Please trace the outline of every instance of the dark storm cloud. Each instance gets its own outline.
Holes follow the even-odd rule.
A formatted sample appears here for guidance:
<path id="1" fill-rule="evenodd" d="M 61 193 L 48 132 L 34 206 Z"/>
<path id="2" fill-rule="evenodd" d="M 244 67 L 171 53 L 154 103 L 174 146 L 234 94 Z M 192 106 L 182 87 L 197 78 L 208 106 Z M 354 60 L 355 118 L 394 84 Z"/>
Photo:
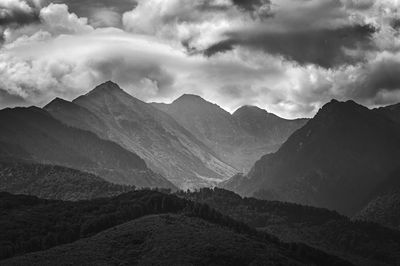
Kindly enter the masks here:
<path id="1" fill-rule="evenodd" d="M 257 10 L 260 6 L 266 5 L 270 5 L 272 1 L 268 0 L 232 0 L 233 4 L 244 10 L 249 11 L 253 11 Z"/>
<path id="2" fill-rule="evenodd" d="M 74 13 L 78 15 L 78 17 L 85 17 L 89 19 L 89 24 L 95 27 L 106 27 L 110 26 L 115 27 L 122 27 L 122 22 L 121 20 L 122 14 L 133 9 L 137 6 L 137 2 L 134 0 L 120 0 L 116 1 L 104 0 L 95 0 L 97 1 L 89 0 L 45 0 L 45 5 L 50 3 L 61 4 L 65 4 L 68 6 L 69 12 Z"/>
<path id="3" fill-rule="evenodd" d="M 400 19 L 393 19 L 390 24 L 391 25 L 393 29 L 398 30 L 400 30 Z"/>
<path id="4" fill-rule="evenodd" d="M 104 8 L 108 8 L 113 10 L 119 13 L 122 13 L 134 9 L 137 4 L 135 0 L 120 0 L 116 1 L 104 0 L 95 0 L 97 1 L 89 0 L 45 0 L 49 3 L 57 3 L 61 4 L 62 3 L 68 5 L 70 12 L 76 13 L 79 17 L 89 17 L 94 9 Z"/>
<path id="5" fill-rule="evenodd" d="M 9 5 L 9 6 L 5 4 L 0 2 L 0 26 L 10 26 L 10 25 L 15 27 L 32 23 L 39 21 L 39 8 L 36 8 L 31 1 L 25 1 L 26 4 L 29 9 L 25 8 L 25 9 L 15 5 Z"/>
<path id="6" fill-rule="evenodd" d="M 12 106 L 22 104 L 26 102 L 21 96 L 11 94 L 7 91 L 3 89 L 0 88 L 0 108 L 2 108 L 5 106 Z"/>
<path id="7" fill-rule="evenodd" d="M 387 91 L 393 91 L 400 90 L 400 62 L 393 59 L 383 59 L 362 69 L 363 73 L 359 78 L 357 82 L 353 85 L 354 89 L 351 92 L 351 97 L 358 99 L 372 99 L 376 97 L 380 92 Z"/>
<path id="8" fill-rule="evenodd" d="M 168 73 L 162 68 L 152 62 L 148 62 L 144 61 L 139 64 L 133 64 L 131 61 L 119 56 L 115 56 L 111 58 L 106 58 L 103 60 L 94 61 L 88 66 L 96 72 L 100 80 L 113 80 L 123 87 L 136 86 L 140 87 L 141 82 L 146 79 L 154 83 L 157 90 L 157 94 L 162 95 L 167 94 L 174 82 L 174 77 Z"/>
<path id="9" fill-rule="evenodd" d="M 262 50 L 268 53 L 281 55 L 290 60 L 296 61 L 301 64 L 312 63 L 326 68 L 330 68 L 340 66 L 344 64 L 351 64 L 360 60 L 348 54 L 343 48 L 352 49 L 368 49 L 372 48 L 372 44 L 371 35 L 375 32 L 374 28 L 368 25 L 363 26 L 359 25 L 349 26 L 337 29 L 320 29 L 305 31 L 286 32 L 274 33 L 275 32 L 260 33 L 234 32 L 225 34 L 229 38 L 213 45 L 204 51 L 205 55 L 210 56 L 222 52 L 233 49 L 234 46 L 239 45 Z"/>
<path id="10" fill-rule="evenodd" d="M 344 6 L 348 9 L 363 10 L 367 10 L 371 8 L 374 5 L 375 1 L 376 0 L 344 0 Z"/>

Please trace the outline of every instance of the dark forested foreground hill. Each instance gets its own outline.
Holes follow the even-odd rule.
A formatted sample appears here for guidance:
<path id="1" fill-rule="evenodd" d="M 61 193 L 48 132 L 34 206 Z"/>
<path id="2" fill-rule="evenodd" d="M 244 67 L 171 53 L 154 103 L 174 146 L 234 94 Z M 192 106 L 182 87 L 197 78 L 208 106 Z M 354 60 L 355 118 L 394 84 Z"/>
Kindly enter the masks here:
<path id="1" fill-rule="evenodd" d="M 84 200 L 103 197 L 109 197 L 118 195 L 135 189 L 135 187 L 115 184 L 110 183 L 95 175 L 77 170 L 59 166 L 10 162 L 9 162 L 0 162 L 0 191 L 10 192 L 8 193 L 31 195 L 46 199 L 71 200 Z"/>
<path id="2" fill-rule="evenodd" d="M 155 173 L 148 169 L 146 163 L 138 155 L 125 149 L 113 142 L 101 139 L 93 133 L 67 126 L 54 118 L 46 111 L 36 107 L 23 108 L 5 109 L 0 111 L 0 160 L 21 160 L 38 163 L 59 165 L 93 173 L 100 176 L 110 182 L 129 185 L 134 185 L 138 187 L 159 187 L 176 188 L 173 184 L 160 175 Z"/>
<path id="3" fill-rule="evenodd" d="M 394 230 L 369 222 L 353 221 L 348 218 L 330 210 L 275 201 L 268 201 L 251 198 L 243 198 L 236 194 L 226 190 L 216 188 L 214 189 L 203 189 L 193 193 L 180 192 L 178 195 L 197 202 L 204 203 L 226 215 L 251 226 L 272 234 L 285 241 L 292 242 L 301 242 L 318 248 L 350 261 L 358 265 L 400 265 L 400 231 Z"/>
<path id="4" fill-rule="evenodd" d="M 90 201 L 70 202 L 45 200 L 30 196 L 22 196 L 0 193 L 0 249 L 2 258 L 15 257 L 0 262 L 1 265 L 130 265 L 134 264 L 145 265 L 352 265 L 339 258 L 302 244 L 286 244 L 265 232 L 259 232 L 243 223 L 234 220 L 212 209 L 207 205 L 193 202 L 185 199 L 155 191 L 144 190 L 126 193 L 110 199 L 99 199 Z M 171 213 L 167 215 L 159 215 L 163 213 Z M 40 251 L 35 253 L 27 252 Z"/>
<path id="5" fill-rule="evenodd" d="M 242 195 L 293 202 L 332 209 L 347 215 L 354 215 L 370 198 L 372 192 L 389 178 L 391 173 L 399 167 L 400 149 L 400 125 L 379 112 L 371 110 L 352 101 L 342 102 L 333 100 L 321 108 L 315 117 L 308 121 L 306 125 L 292 134 L 276 153 L 265 155 L 257 162 L 247 176 L 243 177 L 239 175 L 225 183 L 223 187 L 237 192 Z"/>

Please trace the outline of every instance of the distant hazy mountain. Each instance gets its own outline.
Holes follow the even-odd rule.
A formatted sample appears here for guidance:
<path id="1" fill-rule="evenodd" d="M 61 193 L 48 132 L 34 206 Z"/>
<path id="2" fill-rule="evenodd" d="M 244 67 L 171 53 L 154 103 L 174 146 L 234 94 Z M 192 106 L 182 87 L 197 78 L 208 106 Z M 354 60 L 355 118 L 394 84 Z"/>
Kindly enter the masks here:
<path id="1" fill-rule="evenodd" d="M 133 185 L 140 187 L 162 187 L 175 188 L 172 184 L 164 178 L 148 169 L 145 162 L 137 155 L 124 149 L 117 144 L 110 141 L 103 140 L 93 133 L 67 126 L 54 118 L 46 111 L 36 107 L 25 108 L 5 109 L 0 111 L 0 156 L 1 160 L 21 160 L 46 164 L 51 164 L 64 166 L 96 174 L 108 181 L 115 183 Z"/>
<path id="2" fill-rule="evenodd" d="M 45 109 L 58 119 L 69 125 L 94 132 L 102 138 L 115 141 L 125 148 L 136 153 L 145 160 L 151 169 L 161 173 L 180 188 L 189 188 L 212 185 L 233 175 L 237 171 L 217 157 L 214 152 L 200 141 L 170 116 L 154 107 L 135 98 L 123 91 L 117 84 L 109 82 L 100 85 L 87 94 L 79 97 L 71 103 L 57 99 L 46 106 Z"/>
<path id="3" fill-rule="evenodd" d="M 170 104 L 152 103 L 157 108 L 169 114 L 194 135 L 217 153 L 222 159 L 241 171 L 247 172 L 254 163 L 263 155 L 267 153 L 276 151 L 292 132 L 303 126 L 306 120 L 286 120 L 259 108 L 252 106 L 245 106 L 240 108 L 232 115 L 217 105 L 211 103 L 196 95 L 185 94 Z"/>
<path id="4" fill-rule="evenodd" d="M 284 119 L 274 114 L 270 113 L 263 109 L 259 108 L 255 106 L 246 106 L 248 105 L 242 107 L 235 111 L 232 115 L 238 121 L 240 126 L 247 132 L 252 136 L 255 136 L 261 140 L 272 145 L 276 145 L 278 149 L 278 147 L 295 131 L 304 125 L 309 119 L 298 119 L 290 120 Z"/>
<path id="5" fill-rule="evenodd" d="M 229 189 L 235 187 L 237 191 L 243 195 L 254 195 L 270 199 L 276 199 L 329 208 L 350 215 L 357 211 L 368 198 L 373 190 L 387 178 L 399 165 L 400 151 L 400 130 L 399 125 L 376 112 L 368 109 L 351 101 L 343 102 L 333 100 L 321 109 L 305 126 L 293 133 L 276 153 L 266 155 L 257 162 L 246 177 L 234 178 L 222 185 Z"/>
<path id="6" fill-rule="evenodd" d="M 46 199 L 73 200 L 84 200 L 103 197 L 111 197 L 134 189 L 134 187 L 114 184 L 110 183 L 95 175 L 77 170 L 59 166 L 21 163 L 0 162 L 0 191 L 4 191 L 15 194 L 21 194 L 32 195 Z"/>

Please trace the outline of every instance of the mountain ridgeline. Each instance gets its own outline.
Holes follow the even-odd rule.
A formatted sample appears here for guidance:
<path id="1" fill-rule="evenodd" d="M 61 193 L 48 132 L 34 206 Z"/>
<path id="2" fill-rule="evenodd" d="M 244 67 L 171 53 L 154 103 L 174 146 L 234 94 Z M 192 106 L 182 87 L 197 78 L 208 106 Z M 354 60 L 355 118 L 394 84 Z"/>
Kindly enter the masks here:
<path id="1" fill-rule="evenodd" d="M 320 109 L 316 116 L 303 127 L 292 134 L 276 153 L 265 155 L 257 162 L 246 176 L 237 176 L 222 184 L 221 186 L 238 192 L 242 195 L 253 195 L 261 198 L 282 200 L 332 209 L 348 215 L 352 215 L 366 204 L 375 188 L 384 183 L 399 166 L 400 150 L 400 125 L 391 119 L 375 110 L 371 110 L 352 101 L 342 102 L 333 100 Z"/>
<path id="2" fill-rule="evenodd" d="M 232 176 L 236 171 L 235 169 L 223 161 L 207 146 L 200 141 L 170 116 L 147 103 L 141 101 L 124 92 L 118 85 L 112 82 L 106 82 L 88 93 L 70 102 L 57 99 L 50 103 L 44 108 L 53 116 L 68 125 L 93 132 L 102 138 L 115 142 L 128 150 L 137 154 L 146 161 L 147 165 L 153 170 L 162 174 L 177 186 L 183 189 L 213 185 Z"/>
<path id="3" fill-rule="evenodd" d="M 0 146 L 0 161 L 21 161 L 34 163 L 59 165 L 98 175 L 110 182 L 119 184 L 134 185 L 138 187 L 161 187 L 176 188 L 172 183 L 160 175 L 155 173 L 147 168 L 145 161 L 135 154 L 126 150 L 116 143 L 102 139 L 93 133 L 68 126 L 57 120 L 46 111 L 37 107 L 6 109 L 0 111 L 0 142 L 5 144 Z"/>
<path id="4" fill-rule="evenodd" d="M 296 130 L 305 124 L 307 119 L 286 120 L 257 107 L 253 106 L 244 106 L 240 108 L 232 114 L 229 113 L 217 105 L 209 102 L 197 95 L 185 94 L 170 104 L 152 103 L 152 105 L 170 115 L 200 140 L 212 149 L 218 156 L 241 172 L 247 172 L 255 162 L 264 154 L 276 151 L 283 142 Z"/>
<path id="5" fill-rule="evenodd" d="M 312 119 L 287 120 L 254 106 L 243 106 L 232 114 L 196 95 L 185 94 L 171 103 L 146 103 L 131 96 L 110 80 L 72 101 L 57 98 L 42 108 L 33 107 L 0 109 L 0 265 L 9 265 L 278 265 L 400 265 L 400 109 L 398 104 L 371 110 L 352 101 L 341 102 L 334 100 L 324 105 Z"/>

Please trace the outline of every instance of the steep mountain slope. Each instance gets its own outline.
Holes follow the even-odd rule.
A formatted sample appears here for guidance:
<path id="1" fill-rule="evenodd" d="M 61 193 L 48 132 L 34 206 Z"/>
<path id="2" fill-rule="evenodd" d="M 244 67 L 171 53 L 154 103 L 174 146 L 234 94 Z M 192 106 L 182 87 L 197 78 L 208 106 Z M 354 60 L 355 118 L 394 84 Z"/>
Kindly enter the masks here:
<path id="1" fill-rule="evenodd" d="M 365 206 L 365 207 L 354 216 L 354 219 L 369 221 L 378 223 L 382 225 L 400 230 L 400 168 L 399 168 L 391 174 L 389 179 L 382 185 L 375 190 L 372 194 L 371 199 Z"/>
<path id="2" fill-rule="evenodd" d="M 400 123 L 400 103 L 392 105 L 391 105 L 375 109 L 373 110 L 375 111 L 382 114 L 386 116 L 390 119 L 395 122 Z"/>
<path id="3" fill-rule="evenodd" d="M 252 198 L 243 198 L 232 192 L 216 188 L 214 189 L 204 189 L 194 192 L 179 192 L 179 195 L 193 201 L 205 204 L 237 220 L 277 236 L 284 241 L 305 243 L 350 261 L 357 265 L 398 265 L 400 261 L 400 232 L 383 227 L 376 224 L 351 220 L 347 217 L 341 215 L 334 211 L 284 202 L 259 200 Z"/>
<path id="4" fill-rule="evenodd" d="M 32 195 L 47 199 L 72 200 L 84 200 L 103 197 L 111 197 L 134 189 L 134 187 L 114 184 L 107 182 L 99 177 L 89 173 L 82 172 L 77 170 L 59 166 L 19 163 L 0 162 L 0 191 L 5 191 L 10 193 Z"/>
<path id="5" fill-rule="evenodd" d="M 1 265 L 112 265 L 116 264 L 137 265 L 352 265 L 343 260 L 303 244 L 291 243 L 283 243 L 267 233 L 261 232 L 221 214 L 204 204 L 196 203 L 171 195 L 164 194 L 156 191 L 143 190 L 123 194 L 114 198 L 75 202 L 52 201 L 26 196 L 0 193 L 0 238 L 0 258 L 15 257 L 0 262 Z M 27 253 L 32 251 L 41 251 L 34 253 Z"/>
<path id="6" fill-rule="evenodd" d="M 275 151 L 287 138 L 293 131 L 304 125 L 305 120 L 286 120 L 255 107 L 246 106 L 239 109 L 232 115 L 217 105 L 211 103 L 196 95 L 185 94 L 170 104 L 151 103 L 157 108 L 169 114 L 194 135 L 212 149 L 225 161 L 229 163 L 241 171 L 247 172 L 254 163 L 257 160 L 264 154 Z"/>
<path id="7" fill-rule="evenodd" d="M 56 120 L 46 111 L 36 107 L 25 108 L 5 109 L 0 111 L 0 142 L 7 145 L 0 147 L 0 157 L 4 160 L 22 160 L 39 163 L 59 165 L 76 169 L 96 174 L 108 181 L 114 183 L 133 185 L 140 187 L 162 187 L 175 188 L 172 184 L 160 175 L 154 173 L 148 169 L 145 162 L 137 155 L 124 149 L 115 143 L 101 139 L 93 133 L 69 127 Z"/>
<path id="8" fill-rule="evenodd" d="M 266 111 L 255 106 L 243 106 L 234 112 L 232 115 L 238 122 L 241 127 L 242 128 L 251 135 L 255 136 L 271 146 L 275 145 L 276 149 L 295 131 L 303 126 L 309 119 L 296 119 L 292 120 L 284 119 L 280 117 Z"/>
<path id="9" fill-rule="evenodd" d="M 360 209 L 375 188 L 385 180 L 392 171 L 399 165 L 400 149 L 400 130 L 398 125 L 381 115 L 351 101 L 343 102 L 332 100 L 319 111 L 316 116 L 289 138 L 276 153 L 266 155 L 257 162 L 249 173 L 246 178 L 242 178 L 238 185 L 234 179 L 224 184 L 224 188 L 238 187 L 237 191 L 243 195 L 251 195 L 258 191 L 257 195 L 265 194 L 267 198 L 272 198 L 333 209 L 345 214 L 351 215 Z"/>
<path id="10" fill-rule="evenodd" d="M 117 84 L 109 82 L 100 85 L 87 94 L 79 97 L 71 103 L 58 100 L 52 102 L 44 108 L 58 119 L 69 125 L 92 131 L 101 137 L 118 143 L 125 148 L 136 153 L 146 161 L 150 168 L 161 173 L 178 186 L 185 189 L 189 188 L 212 185 L 219 181 L 226 179 L 236 172 L 233 168 L 219 159 L 211 150 L 175 121 L 172 117 L 148 104 L 137 99 L 124 92 Z"/>

